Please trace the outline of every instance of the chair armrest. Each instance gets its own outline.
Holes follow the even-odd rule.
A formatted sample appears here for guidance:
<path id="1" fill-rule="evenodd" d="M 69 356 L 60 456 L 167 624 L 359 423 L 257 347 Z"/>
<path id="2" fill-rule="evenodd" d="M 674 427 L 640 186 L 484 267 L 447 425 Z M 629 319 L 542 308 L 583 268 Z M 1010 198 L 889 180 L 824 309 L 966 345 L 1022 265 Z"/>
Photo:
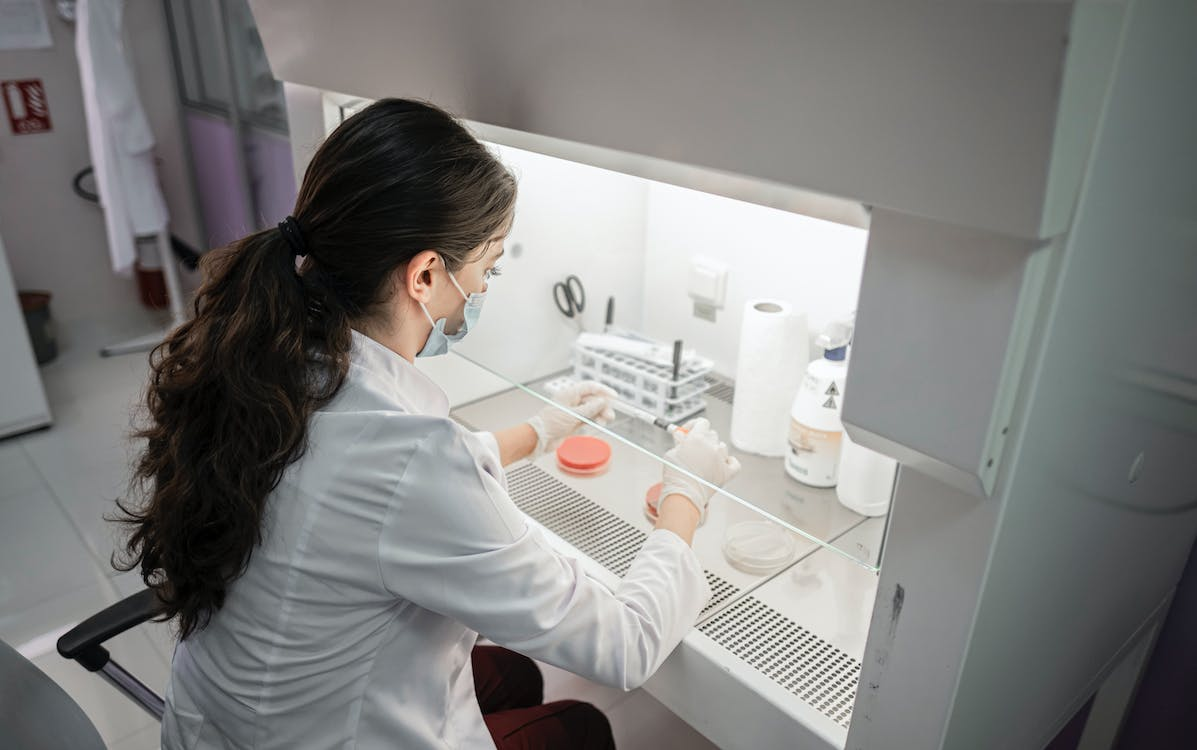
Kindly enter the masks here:
<path id="1" fill-rule="evenodd" d="M 112 605 L 83 621 L 61 637 L 57 643 L 57 650 L 63 657 L 77 661 L 90 671 L 99 671 L 108 661 L 108 651 L 101 646 L 104 642 L 159 615 L 159 604 L 155 590 L 147 588 Z"/>

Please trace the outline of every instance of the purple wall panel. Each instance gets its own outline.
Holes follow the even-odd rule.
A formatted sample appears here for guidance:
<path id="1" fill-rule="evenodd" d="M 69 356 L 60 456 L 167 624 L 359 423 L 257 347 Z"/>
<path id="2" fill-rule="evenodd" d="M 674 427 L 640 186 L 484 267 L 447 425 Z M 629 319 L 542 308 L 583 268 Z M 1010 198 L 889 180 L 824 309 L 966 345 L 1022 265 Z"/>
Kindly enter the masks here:
<path id="1" fill-rule="evenodd" d="M 253 231 L 254 227 L 247 213 L 247 206 L 235 156 L 236 143 L 231 128 L 225 120 L 200 112 L 187 109 L 185 116 L 193 157 L 197 191 L 201 205 L 207 235 L 206 240 L 208 248 L 220 247 Z"/>
<path id="2" fill-rule="evenodd" d="M 264 227 L 273 226 L 291 213 L 297 193 L 292 164 L 292 153 L 288 138 L 267 132 L 251 131 L 247 137 L 248 164 L 251 176 L 260 225 Z"/>
<path id="3" fill-rule="evenodd" d="M 209 248 L 222 246 L 262 227 L 272 226 L 291 212 L 296 194 L 289 142 L 286 137 L 252 130 L 246 136 L 246 162 L 251 175 L 253 198 L 260 216 L 250 217 L 236 157 L 236 143 L 230 124 L 221 118 L 189 109 L 185 115 L 195 166 L 196 187 L 201 205 L 207 234 L 206 241 Z"/>

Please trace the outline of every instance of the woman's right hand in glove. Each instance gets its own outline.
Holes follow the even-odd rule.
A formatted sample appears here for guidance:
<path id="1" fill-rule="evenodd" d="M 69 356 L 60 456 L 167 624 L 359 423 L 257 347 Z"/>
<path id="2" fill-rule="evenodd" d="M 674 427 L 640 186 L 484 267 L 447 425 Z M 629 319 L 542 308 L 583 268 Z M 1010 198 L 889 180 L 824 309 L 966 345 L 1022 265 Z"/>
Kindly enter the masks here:
<path id="1" fill-rule="evenodd" d="M 689 500 L 697 510 L 699 525 L 705 519 L 708 502 L 716 490 L 699 480 L 695 476 L 713 485 L 721 487 L 738 473 L 741 467 L 739 461 L 730 455 L 726 444 L 721 442 L 706 418 L 699 418 L 688 423 L 674 433 L 676 445 L 664 455 L 669 462 L 664 466 L 662 490 L 658 502 L 658 514 L 666 499 L 673 495 L 679 495 Z M 690 473 L 683 473 L 678 467 Z"/>

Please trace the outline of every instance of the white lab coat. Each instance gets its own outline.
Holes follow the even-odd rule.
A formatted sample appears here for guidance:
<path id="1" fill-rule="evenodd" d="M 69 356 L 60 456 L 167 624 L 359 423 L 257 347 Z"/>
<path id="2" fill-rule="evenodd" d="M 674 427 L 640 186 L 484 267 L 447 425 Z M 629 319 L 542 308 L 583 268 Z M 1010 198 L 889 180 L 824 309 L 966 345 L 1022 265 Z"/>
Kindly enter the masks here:
<path id="1" fill-rule="evenodd" d="M 476 702 L 470 656 L 478 636 L 608 685 L 631 689 L 646 681 L 692 627 L 711 592 L 691 547 L 669 530 L 653 531 L 615 592 L 586 575 L 577 562 L 554 551 L 508 496 L 494 435 L 470 432 L 448 418 L 448 398 L 425 374 L 380 344 L 355 333 L 351 368 L 342 391 L 310 420 L 310 446 L 302 459 L 288 469 L 266 505 L 263 541 L 209 625 L 176 647 L 162 731 L 163 748 L 494 748 Z"/>
<path id="2" fill-rule="evenodd" d="M 80 72 L 89 145 L 97 190 L 104 213 L 106 233 L 113 270 L 122 275 L 130 275 L 136 256 L 135 236 L 155 235 L 165 230 L 168 222 L 167 208 L 159 185 L 153 157 L 154 137 L 139 98 L 135 80 L 125 53 L 123 35 L 124 0 L 80 0 L 77 7 L 76 49 Z"/>

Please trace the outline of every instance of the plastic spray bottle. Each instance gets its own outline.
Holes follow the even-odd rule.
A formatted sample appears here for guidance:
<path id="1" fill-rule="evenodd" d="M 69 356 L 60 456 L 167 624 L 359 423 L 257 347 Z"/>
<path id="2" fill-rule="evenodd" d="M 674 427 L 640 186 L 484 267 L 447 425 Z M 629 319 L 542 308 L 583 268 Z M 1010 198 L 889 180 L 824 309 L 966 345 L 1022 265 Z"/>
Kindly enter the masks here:
<path id="1" fill-rule="evenodd" d="M 797 480 L 814 487 L 832 487 L 836 485 L 843 436 L 842 405 L 847 368 L 847 350 L 852 332 L 852 324 L 844 319 L 831 322 L 816 340 L 816 346 L 824 351 L 822 357 L 811 361 L 807 368 L 799 391 L 793 403 L 788 449 L 785 461 L 786 471 Z"/>

